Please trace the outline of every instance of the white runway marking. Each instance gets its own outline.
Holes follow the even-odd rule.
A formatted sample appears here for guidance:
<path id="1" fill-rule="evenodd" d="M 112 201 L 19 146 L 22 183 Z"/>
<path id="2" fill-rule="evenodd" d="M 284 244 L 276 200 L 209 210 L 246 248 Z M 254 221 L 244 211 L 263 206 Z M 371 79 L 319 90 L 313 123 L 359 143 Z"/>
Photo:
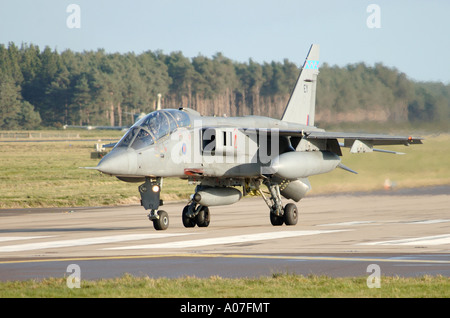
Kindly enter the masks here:
<path id="1" fill-rule="evenodd" d="M 53 237 L 54 236 L 30 236 L 26 237 L 20 236 L 22 237 L 0 237 L 0 242 L 14 241 L 19 240 L 28 240 L 37 239 Z"/>
<path id="2" fill-rule="evenodd" d="M 126 241 L 140 240 L 145 239 L 156 239 L 175 236 L 188 235 L 181 233 L 176 234 L 156 233 L 151 234 L 137 234 L 121 235 L 98 237 L 79 239 L 44 242 L 24 244 L 5 246 L 0 247 L 0 252 L 11 252 L 24 251 L 45 249 L 89 245 L 110 243 L 114 243 Z"/>
<path id="3" fill-rule="evenodd" d="M 364 243 L 356 244 L 359 245 L 437 245 L 450 244 L 450 233 L 445 235 L 430 236 L 422 237 L 405 239 L 386 241 Z"/>
<path id="4" fill-rule="evenodd" d="M 340 232 L 348 230 L 327 230 L 325 231 L 295 231 L 273 232 L 253 234 L 242 235 L 223 237 L 204 239 L 190 240 L 155 244 L 137 245 L 124 247 L 106 248 L 103 250 L 116 250 L 139 249 L 164 249 L 187 248 L 204 246 L 222 244 L 227 244 L 240 243 L 265 240 L 278 239 L 300 236 L 311 235 Z"/>
<path id="5" fill-rule="evenodd" d="M 405 222 L 401 221 L 386 221 L 388 220 L 382 221 L 354 221 L 346 222 L 334 223 L 322 224 L 316 225 L 319 226 L 349 226 L 370 225 L 391 224 L 430 224 L 445 223 L 450 222 L 450 219 L 436 219 L 432 220 L 421 220 Z"/>
<path id="6" fill-rule="evenodd" d="M 414 221 L 406 223 L 407 224 L 432 224 L 443 223 L 450 222 L 450 220 L 448 219 L 437 219 L 433 220 L 430 220 Z"/>
<path id="7" fill-rule="evenodd" d="M 373 224 L 378 222 L 372 221 L 352 221 L 350 222 L 333 223 L 327 224 L 321 224 L 317 226 L 349 226 L 360 225 Z"/>

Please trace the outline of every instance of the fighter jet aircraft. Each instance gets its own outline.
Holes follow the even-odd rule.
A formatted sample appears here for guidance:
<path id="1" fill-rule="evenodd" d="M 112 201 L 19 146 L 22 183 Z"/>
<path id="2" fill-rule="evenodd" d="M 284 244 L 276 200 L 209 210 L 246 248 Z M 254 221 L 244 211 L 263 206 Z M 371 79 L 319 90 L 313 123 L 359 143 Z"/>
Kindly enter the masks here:
<path id="1" fill-rule="evenodd" d="M 101 160 L 95 169 L 128 182 L 143 182 L 138 188 L 141 196 L 141 205 L 150 212 L 148 216 L 156 230 L 166 230 L 170 224 L 168 214 L 159 208 L 163 205 L 160 196 L 164 177 L 178 177 L 197 184 L 195 191 L 181 213 L 183 225 L 187 227 L 208 227 L 211 219 L 209 207 L 232 204 L 251 192 L 260 192 L 268 207 L 271 225 L 296 225 L 298 218 L 298 209 L 294 203 L 282 204 L 282 197 L 297 202 L 304 198 L 311 187 L 307 178 L 313 175 L 331 172 L 337 167 L 356 173 L 341 163 L 341 147 L 349 147 L 351 153 L 370 152 L 374 151 L 395 152 L 374 148 L 375 145 L 422 144 L 422 138 L 373 134 L 329 132 L 314 126 L 316 87 L 319 70 L 319 45 L 313 44 L 300 71 L 296 84 L 280 120 L 259 116 L 231 117 L 215 117 L 203 116 L 194 110 L 187 108 L 157 110 L 147 115 L 134 124 L 115 146 L 112 151 Z M 267 187 L 269 194 L 263 195 L 262 186 Z"/>

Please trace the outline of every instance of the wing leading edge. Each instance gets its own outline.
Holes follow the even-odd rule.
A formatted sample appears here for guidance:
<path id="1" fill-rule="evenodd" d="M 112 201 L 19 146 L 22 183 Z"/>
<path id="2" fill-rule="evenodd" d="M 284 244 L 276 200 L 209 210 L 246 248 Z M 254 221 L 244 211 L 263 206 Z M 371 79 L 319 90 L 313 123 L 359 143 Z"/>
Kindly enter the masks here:
<path id="1" fill-rule="evenodd" d="M 344 143 L 339 143 L 340 147 L 350 148 L 350 153 L 365 153 L 374 151 L 395 154 L 403 154 L 405 153 L 375 148 L 372 146 L 377 145 L 403 145 L 408 146 L 411 144 L 422 144 L 423 138 L 419 137 L 405 136 L 395 136 L 380 134 L 365 134 L 353 133 L 331 132 L 323 132 L 316 131 L 312 132 L 305 132 L 305 138 L 309 141 L 316 142 L 320 140 L 331 140 L 344 139 Z"/>
<path id="2" fill-rule="evenodd" d="M 366 142 L 369 142 L 373 145 L 398 145 L 402 144 L 406 145 L 413 144 L 422 144 L 423 138 L 419 137 L 405 136 L 396 136 L 380 134 L 349 133 L 339 132 L 313 131 L 309 132 L 305 130 L 303 133 L 306 139 L 345 139 L 344 146 L 349 148 L 354 141 L 358 140 Z"/>
<path id="3" fill-rule="evenodd" d="M 367 142 L 373 145 L 397 145 L 422 144 L 423 137 L 402 136 L 398 136 L 379 134 L 352 133 L 338 132 L 328 132 L 320 130 L 316 131 L 299 130 L 281 129 L 253 128 L 243 128 L 248 132 L 252 131 L 256 133 L 264 132 L 269 135 L 275 131 L 281 136 L 300 137 L 309 140 L 318 140 L 339 139 L 343 139 L 345 140 L 342 146 L 347 147 L 351 147 L 355 140 Z"/>

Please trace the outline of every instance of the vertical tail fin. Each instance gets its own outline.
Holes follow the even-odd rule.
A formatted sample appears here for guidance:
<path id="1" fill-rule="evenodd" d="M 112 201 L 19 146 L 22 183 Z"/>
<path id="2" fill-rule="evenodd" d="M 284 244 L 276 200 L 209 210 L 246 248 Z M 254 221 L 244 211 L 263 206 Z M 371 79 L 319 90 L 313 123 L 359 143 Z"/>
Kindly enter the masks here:
<path id="1" fill-rule="evenodd" d="M 316 91 L 317 77 L 319 73 L 318 69 L 319 61 L 319 44 L 312 44 L 299 75 L 296 84 L 285 109 L 281 120 L 296 123 L 312 126 L 314 125 Z"/>

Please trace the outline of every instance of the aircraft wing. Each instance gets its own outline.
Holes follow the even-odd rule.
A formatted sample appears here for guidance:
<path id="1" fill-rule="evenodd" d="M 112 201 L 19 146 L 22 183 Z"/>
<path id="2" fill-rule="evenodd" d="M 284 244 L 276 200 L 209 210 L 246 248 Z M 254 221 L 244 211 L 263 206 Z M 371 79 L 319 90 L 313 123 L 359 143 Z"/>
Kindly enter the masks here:
<path id="1" fill-rule="evenodd" d="M 357 140 L 370 143 L 373 145 L 398 145 L 402 144 L 406 145 L 413 144 L 422 144 L 422 138 L 418 137 L 406 136 L 396 136 L 380 134 L 349 133 L 339 132 L 313 131 L 309 132 L 305 131 L 303 133 L 305 138 L 309 140 L 312 139 L 345 139 L 344 146 L 349 148 L 353 142 Z"/>
<path id="2" fill-rule="evenodd" d="M 344 139 L 344 143 L 338 143 L 340 147 L 346 147 L 350 148 L 350 153 L 363 153 L 376 151 L 380 152 L 396 154 L 403 154 L 405 153 L 375 148 L 372 146 L 377 145 L 403 145 L 408 146 L 411 144 L 422 144 L 422 138 L 409 136 L 396 136 L 380 134 L 349 133 L 339 132 L 312 131 L 310 132 L 303 132 L 304 136 L 303 138 L 313 143 L 325 140 L 334 140 L 335 142 L 339 139 Z"/>
<path id="3" fill-rule="evenodd" d="M 244 129 L 247 134 L 253 132 L 257 134 L 264 132 L 267 134 L 271 134 L 274 132 L 281 136 L 300 137 L 310 140 L 345 139 L 343 147 L 350 147 L 354 141 L 358 140 L 370 143 L 373 145 L 398 145 L 402 144 L 406 145 L 413 144 L 422 144 L 423 138 L 419 137 L 405 136 L 398 136 L 379 134 L 352 133 L 338 132 L 329 132 L 321 130 L 313 131 L 300 130 L 280 129 L 249 128 L 248 128 Z"/>
<path id="4" fill-rule="evenodd" d="M 274 130 L 268 129 L 246 129 L 246 133 L 254 133 L 259 134 L 263 132 L 267 134 L 272 134 L 275 132 L 280 136 L 293 137 L 298 140 L 302 138 L 303 142 L 292 144 L 298 150 L 316 150 L 324 148 L 332 151 L 341 156 L 340 146 L 350 148 L 350 153 L 364 153 L 373 151 L 397 154 L 404 154 L 399 152 L 374 148 L 373 145 L 403 145 L 408 146 L 411 144 L 422 144 L 423 138 L 419 137 L 405 136 L 397 136 L 381 134 L 352 133 L 340 132 L 329 132 L 321 130 L 314 130 L 310 131 L 302 130 L 279 129 Z M 336 140 L 343 139 L 343 143 Z"/>

